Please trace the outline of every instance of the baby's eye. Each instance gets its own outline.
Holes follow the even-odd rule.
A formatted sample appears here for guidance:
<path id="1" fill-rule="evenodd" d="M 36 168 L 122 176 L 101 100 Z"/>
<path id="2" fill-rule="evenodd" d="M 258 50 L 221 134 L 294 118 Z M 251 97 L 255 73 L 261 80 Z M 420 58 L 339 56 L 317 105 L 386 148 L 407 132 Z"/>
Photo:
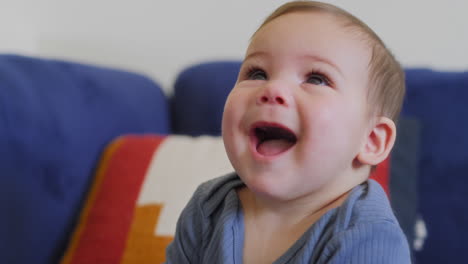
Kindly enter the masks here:
<path id="1" fill-rule="evenodd" d="M 248 72 L 247 77 L 250 80 L 267 80 L 267 75 L 263 70 L 259 69 L 253 69 Z"/>
<path id="2" fill-rule="evenodd" d="M 328 78 L 321 74 L 317 73 L 312 73 L 308 75 L 306 82 L 309 83 L 316 85 L 322 85 L 329 86 L 330 84 Z"/>

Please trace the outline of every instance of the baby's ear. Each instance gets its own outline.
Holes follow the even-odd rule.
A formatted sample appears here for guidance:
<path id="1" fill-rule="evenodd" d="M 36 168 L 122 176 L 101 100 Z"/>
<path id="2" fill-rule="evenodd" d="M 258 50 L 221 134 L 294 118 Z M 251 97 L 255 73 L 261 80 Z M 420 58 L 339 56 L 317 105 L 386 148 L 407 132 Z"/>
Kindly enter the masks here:
<path id="1" fill-rule="evenodd" d="M 385 160 L 388 156 L 394 144 L 396 136 L 396 127 L 394 122 L 390 119 L 386 117 L 378 117 L 373 127 L 367 137 L 358 155 L 357 154 L 357 159 L 361 164 L 376 165 Z"/>

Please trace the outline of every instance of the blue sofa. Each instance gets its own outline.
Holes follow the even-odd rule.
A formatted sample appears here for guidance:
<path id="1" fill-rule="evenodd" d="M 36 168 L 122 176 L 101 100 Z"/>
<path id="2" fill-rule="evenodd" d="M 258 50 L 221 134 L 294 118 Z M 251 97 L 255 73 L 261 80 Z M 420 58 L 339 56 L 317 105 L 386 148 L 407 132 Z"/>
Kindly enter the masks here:
<path id="1" fill-rule="evenodd" d="M 181 72 L 175 84 L 173 96 L 165 96 L 156 82 L 138 74 L 71 62 L 35 58 L 13 55 L 0 55 L 0 263 L 57 263 L 66 247 L 94 173 L 94 169 L 105 146 L 117 136 L 131 133 L 186 134 L 195 136 L 205 134 L 218 135 L 224 99 L 235 81 L 239 65 L 239 61 L 205 63 L 188 68 Z M 420 129 L 417 181 L 407 180 L 418 184 L 413 188 L 414 208 L 427 227 L 427 237 L 422 248 L 414 254 L 416 263 L 468 263 L 468 197 L 465 190 L 468 184 L 468 72 L 438 72 L 427 69 L 406 69 L 408 90 L 401 116 L 418 121 Z"/>

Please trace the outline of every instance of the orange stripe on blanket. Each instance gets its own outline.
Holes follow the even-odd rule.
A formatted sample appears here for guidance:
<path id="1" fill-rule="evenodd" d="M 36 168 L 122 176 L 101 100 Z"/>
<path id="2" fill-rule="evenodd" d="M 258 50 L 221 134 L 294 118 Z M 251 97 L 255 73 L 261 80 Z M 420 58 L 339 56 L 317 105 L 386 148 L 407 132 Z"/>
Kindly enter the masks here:
<path id="1" fill-rule="evenodd" d="M 98 169 L 95 181 L 92 188 L 70 246 L 61 263 L 66 264 L 102 263 L 115 264 L 120 263 L 126 243 L 139 193 L 149 165 L 155 150 L 165 138 L 151 137 L 151 141 L 140 136 L 126 136 L 115 141 L 107 149 Z M 89 218 L 100 219 L 99 221 L 87 222 Z M 102 190 L 113 190 L 113 192 L 106 192 Z M 131 163 L 126 160 L 131 156 Z M 114 238 L 112 240 L 106 239 L 110 237 Z"/>
<path id="2" fill-rule="evenodd" d="M 163 205 L 161 204 L 153 204 L 136 207 L 134 219 L 127 241 L 127 245 L 121 264 L 148 263 L 152 263 L 156 264 L 165 262 L 165 249 L 173 239 L 173 236 L 158 236 L 154 234 Z"/>

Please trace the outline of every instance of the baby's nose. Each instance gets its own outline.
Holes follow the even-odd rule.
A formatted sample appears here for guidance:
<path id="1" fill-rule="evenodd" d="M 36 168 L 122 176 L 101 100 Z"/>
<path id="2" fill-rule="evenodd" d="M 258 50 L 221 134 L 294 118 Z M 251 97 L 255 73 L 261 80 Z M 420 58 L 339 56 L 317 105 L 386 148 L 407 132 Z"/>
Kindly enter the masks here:
<path id="1" fill-rule="evenodd" d="M 262 103 L 269 104 L 267 103 L 274 104 L 278 104 L 282 105 L 285 104 L 285 101 L 283 97 L 278 95 L 277 96 L 263 95 L 260 98 L 260 102 Z"/>
<path id="2" fill-rule="evenodd" d="M 257 104 L 261 105 L 263 104 L 278 105 L 285 106 L 289 106 L 291 100 L 290 97 L 291 97 L 288 92 L 280 87 L 278 87 L 278 84 L 271 84 L 262 88 L 257 97 Z"/>

